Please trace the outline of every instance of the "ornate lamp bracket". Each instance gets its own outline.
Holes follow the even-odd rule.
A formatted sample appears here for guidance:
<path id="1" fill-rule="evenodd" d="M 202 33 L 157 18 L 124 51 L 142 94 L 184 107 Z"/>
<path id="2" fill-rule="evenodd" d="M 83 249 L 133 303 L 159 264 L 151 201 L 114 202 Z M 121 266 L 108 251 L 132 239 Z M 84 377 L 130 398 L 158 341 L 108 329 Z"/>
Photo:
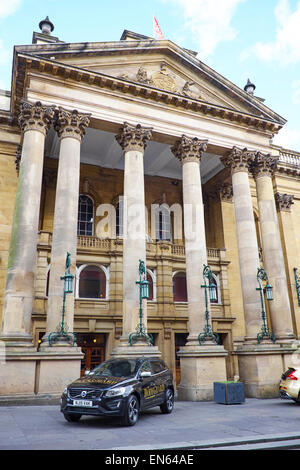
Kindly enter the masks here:
<path id="1" fill-rule="evenodd" d="M 66 258 L 65 271 L 65 275 L 59 279 L 64 280 L 63 302 L 62 311 L 62 319 L 58 326 L 56 331 L 48 334 L 49 347 L 53 345 L 53 342 L 61 340 L 67 342 L 71 342 L 74 347 L 76 338 L 76 333 L 68 331 L 68 327 L 65 323 L 65 310 L 66 294 L 73 292 L 73 283 L 74 275 L 70 274 L 71 258 L 70 254 L 68 251 Z"/>
<path id="2" fill-rule="evenodd" d="M 213 332 L 209 320 L 208 298 L 207 289 L 209 292 L 210 300 L 215 300 L 215 286 L 212 281 L 213 278 L 211 269 L 209 265 L 204 264 L 203 273 L 204 284 L 200 287 L 205 289 L 205 304 L 206 308 L 205 313 L 205 317 L 206 323 L 204 328 L 204 332 L 198 335 L 198 341 L 200 345 L 207 340 L 212 340 L 219 344 L 219 335 Z"/>
<path id="3" fill-rule="evenodd" d="M 144 261 L 139 260 L 139 281 L 135 281 L 139 286 L 139 323 L 136 328 L 136 331 L 129 335 L 129 344 L 131 347 L 134 343 L 141 342 L 146 342 L 149 346 L 153 344 L 153 336 L 147 333 L 145 325 L 143 323 L 143 312 L 142 303 L 143 299 L 149 299 L 149 283 L 146 279 L 146 269 Z"/>
<path id="4" fill-rule="evenodd" d="M 263 268 L 258 268 L 257 275 L 257 279 L 259 286 L 256 290 L 260 291 L 261 307 L 262 324 L 261 331 L 257 335 L 257 342 L 258 344 L 265 338 L 271 339 L 274 344 L 276 340 L 275 335 L 270 333 L 267 325 L 266 318 L 266 313 L 265 308 L 264 297 L 263 293 L 264 289 L 262 285 L 262 281 L 266 281 L 265 291 L 266 295 L 268 301 L 273 300 L 273 296 L 271 284 L 270 286 L 267 273 Z"/>

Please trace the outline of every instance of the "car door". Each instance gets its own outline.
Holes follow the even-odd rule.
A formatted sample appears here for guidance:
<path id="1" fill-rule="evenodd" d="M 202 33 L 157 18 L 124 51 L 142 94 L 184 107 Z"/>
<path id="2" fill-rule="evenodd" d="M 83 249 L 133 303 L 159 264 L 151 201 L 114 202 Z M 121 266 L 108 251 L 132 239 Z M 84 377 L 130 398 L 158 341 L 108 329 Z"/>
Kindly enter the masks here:
<path id="1" fill-rule="evenodd" d="M 143 362 L 140 368 L 139 373 L 141 384 L 141 408 L 144 409 L 155 406 L 156 401 L 156 397 L 154 385 L 155 385 L 152 374 L 152 371 L 149 360 Z M 143 377 L 140 375 L 144 372 L 149 373 L 149 376 Z"/>
<path id="2" fill-rule="evenodd" d="M 165 400 L 166 378 L 166 368 L 163 362 L 158 359 L 151 359 L 150 362 L 152 371 L 153 387 L 154 398 L 153 402 L 158 405 L 164 402 Z"/>

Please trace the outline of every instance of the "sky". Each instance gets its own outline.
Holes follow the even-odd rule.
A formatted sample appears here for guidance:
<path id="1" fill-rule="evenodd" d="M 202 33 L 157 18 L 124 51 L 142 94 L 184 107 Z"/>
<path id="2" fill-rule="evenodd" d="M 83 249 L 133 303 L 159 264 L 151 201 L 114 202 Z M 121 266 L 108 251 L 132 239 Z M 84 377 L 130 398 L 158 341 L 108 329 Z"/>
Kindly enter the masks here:
<path id="1" fill-rule="evenodd" d="M 300 0 L 112 0 L 0 0 L 0 89 L 11 90 L 12 58 L 14 45 L 31 44 L 33 31 L 40 32 L 38 23 L 48 15 L 54 26 L 53 35 L 65 42 L 95 42 L 119 40 L 124 29 L 153 37 L 153 15 L 155 16 L 165 38 L 181 46 L 198 52 L 198 58 L 233 83 L 243 89 L 248 79 L 256 86 L 255 95 L 265 99 L 265 105 L 286 119 L 287 123 L 275 138 L 273 143 L 300 152 Z"/>

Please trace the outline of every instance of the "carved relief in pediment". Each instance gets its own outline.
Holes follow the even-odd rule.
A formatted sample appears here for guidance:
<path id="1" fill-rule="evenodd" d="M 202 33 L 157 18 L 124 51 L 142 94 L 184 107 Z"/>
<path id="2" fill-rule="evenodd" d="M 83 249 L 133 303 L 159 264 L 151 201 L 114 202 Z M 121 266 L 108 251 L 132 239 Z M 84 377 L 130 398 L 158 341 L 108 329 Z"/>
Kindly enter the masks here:
<path id="1" fill-rule="evenodd" d="M 186 82 L 182 88 L 181 92 L 180 92 L 181 94 L 191 98 L 197 99 L 201 99 L 203 98 L 201 94 L 199 93 L 197 93 L 190 88 L 195 85 L 195 82 L 191 82 L 187 81 Z"/>
<path id="2" fill-rule="evenodd" d="M 156 88 L 171 92 L 180 94 L 191 98 L 198 99 L 205 99 L 199 91 L 198 86 L 192 81 L 185 81 L 182 85 L 182 80 L 177 77 L 169 72 L 165 63 L 163 61 L 160 66 L 160 70 L 156 71 L 151 74 L 151 71 L 146 70 L 145 66 L 140 66 L 134 77 L 124 73 L 118 76 L 120 78 L 136 81 L 140 83 L 152 86 Z"/>
<path id="3" fill-rule="evenodd" d="M 154 87 L 162 89 L 168 91 L 176 93 L 178 91 L 178 87 L 177 83 L 175 79 L 167 70 L 166 65 L 162 62 L 160 69 L 160 71 L 158 71 L 152 74 L 151 79 L 151 83 Z"/>

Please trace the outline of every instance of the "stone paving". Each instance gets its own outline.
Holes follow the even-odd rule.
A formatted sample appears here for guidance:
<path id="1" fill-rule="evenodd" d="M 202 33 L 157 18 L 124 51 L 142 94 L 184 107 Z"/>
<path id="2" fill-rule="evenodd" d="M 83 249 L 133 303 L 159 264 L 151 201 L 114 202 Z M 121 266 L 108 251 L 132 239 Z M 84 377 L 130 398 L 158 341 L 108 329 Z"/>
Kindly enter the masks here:
<path id="1" fill-rule="evenodd" d="M 169 415 L 161 414 L 159 408 L 154 408 L 142 414 L 137 424 L 133 427 L 123 427 L 118 419 L 114 419 L 91 417 L 82 417 L 78 423 L 68 423 L 64 418 L 57 405 L 37 406 L 0 406 L 0 450 L 53 450 L 136 449 L 156 449 L 169 448 L 181 442 L 183 447 L 191 443 L 227 442 L 239 438 L 250 438 L 277 435 L 291 435 L 300 436 L 300 406 L 291 401 L 277 399 L 246 399 L 245 403 L 236 405 L 225 405 L 212 402 L 176 402 L 173 413 Z"/>

